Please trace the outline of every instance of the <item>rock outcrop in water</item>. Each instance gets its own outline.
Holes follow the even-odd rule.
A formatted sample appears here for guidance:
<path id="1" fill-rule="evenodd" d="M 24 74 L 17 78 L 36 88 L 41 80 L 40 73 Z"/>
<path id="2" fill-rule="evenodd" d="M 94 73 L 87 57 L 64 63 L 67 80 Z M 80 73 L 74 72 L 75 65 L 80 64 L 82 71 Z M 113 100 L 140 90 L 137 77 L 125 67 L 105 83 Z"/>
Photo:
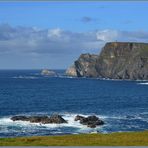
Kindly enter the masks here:
<path id="1" fill-rule="evenodd" d="M 95 116 L 90 116 L 86 117 L 77 115 L 75 118 L 75 121 L 80 121 L 81 124 L 86 125 L 91 128 L 95 128 L 97 126 L 102 125 L 105 123 L 97 117 Z"/>
<path id="2" fill-rule="evenodd" d="M 55 124 L 53 123 L 57 124 L 68 123 L 64 118 L 61 117 L 63 116 L 56 114 L 51 115 L 50 117 L 46 116 L 15 116 L 11 117 L 11 120 L 14 121 L 27 121 L 31 123 L 35 123 L 48 124 Z M 77 121 L 81 122 L 80 123 L 80 124 L 85 125 L 88 127 L 93 128 L 97 127 L 96 126 L 102 125 L 105 123 L 102 120 L 95 116 L 90 116 L 86 117 L 77 115 L 74 120 Z"/>
<path id="3" fill-rule="evenodd" d="M 100 55 L 82 54 L 74 63 L 72 69 L 67 69 L 66 74 L 70 76 L 85 77 L 97 77 L 102 78 L 117 79 L 121 79 L 142 80 L 148 80 L 148 44 L 146 43 L 141 43 L 121 42 L 111 42 L 106 44 L 101 51 Z"/>
<path id="4" fill-rule="evenodd" d="M 10 118 L 12 119 L 10 120 L 17 121 L 29 121 L 29 118 L 25 116 L 14 116 Z"/>
<path id="5" fill-rule="evenodd" d="M 46 116 L 13 116 L 11 119 L 11 120 L 16 121 L 28 121 L 32 123 L 39 123 L 46 124 L 53 123 L 57 124 L 66 123 L 68 122 L 61 117 L 63 116 L 58 115 L 54 114 L 56 115 L 51 115 L 50 117 Z"/>
<path id="6" fill-rule="evenodd" d="M 44 69 L 41 71 L 41 75 L 46 76 L 56 76 L 57 75 L 55 71 L 50 70 L 46 69 Z"/>

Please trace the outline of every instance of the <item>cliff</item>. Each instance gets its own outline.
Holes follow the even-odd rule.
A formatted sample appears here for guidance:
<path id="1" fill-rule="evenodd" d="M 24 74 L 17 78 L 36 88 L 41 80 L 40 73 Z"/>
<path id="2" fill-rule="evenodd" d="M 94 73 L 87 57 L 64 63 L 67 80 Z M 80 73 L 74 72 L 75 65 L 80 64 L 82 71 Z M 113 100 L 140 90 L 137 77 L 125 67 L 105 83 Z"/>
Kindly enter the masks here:
<path id="1" fill-rule="evenodd" d="M 67 69 L 66 74 L 71 76 L 84 77 L 97 77 L 115 79 L 125 79 L 138 80 L 136 79 L 144 80 L 148 80 L 148 44 L 146 43 L 140 43 L 120 42 L 111 42 L 106 44 L 101 51 L 100 55 L 83 54 L 76 60 L 71 68 Z"/>
<path id="2" fill-rule="evenodd" d="M 86 77 L 95 77 L 99 76 L 96 74 L 99 72 L 97 72 L 95 67 L 98 56 L 96 55 L 86 54 L 82 54 L 79 58 L 79 59 L 74 62 L 74 66 L 73 64 L 68 70 L 67 68 L 66 74 L 72 76 L 76 76 L 81 77 L 85 76 Z"/>

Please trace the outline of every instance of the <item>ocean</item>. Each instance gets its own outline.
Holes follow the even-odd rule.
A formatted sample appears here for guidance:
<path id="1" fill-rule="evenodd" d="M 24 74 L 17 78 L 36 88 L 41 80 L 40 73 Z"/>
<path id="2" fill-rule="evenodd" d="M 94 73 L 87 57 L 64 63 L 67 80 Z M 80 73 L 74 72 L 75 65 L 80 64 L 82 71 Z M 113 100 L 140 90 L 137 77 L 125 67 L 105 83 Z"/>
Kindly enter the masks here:
<path id="1" fill-rule="evenodd" d="M 139 81 L 117 80 L 96 79 L 90 78 L 76 78 L 68 77 L 64 75 L 64 70 L 56 70 L 59 76 L 51 77 L 43 76 L 40 74 L 41 70 L 0 70 L 0 137 L 13 137 L 24 136 L 63 135 L 68 134 L 91 133 L 98 133 L 96 132 L 105 133 L 117 132 L 130 131 L 139 131 L 148 130 L 148 81 Z M 55 113 L 62 115 L 62 117 L 68 121 L 68 123 L 60 124 L 43 124 L 33 123 L 21 121 L 12 121 L 10 118 L 15 115 L 50 115 Z M 102 126 L 98 126 L 97 128 L 90 128 L 84 125 L 82 125 L 78 122 L 73 120 L 77 114 L 87 116 L 92 115 L 96 115 L 106 123 Z"/>

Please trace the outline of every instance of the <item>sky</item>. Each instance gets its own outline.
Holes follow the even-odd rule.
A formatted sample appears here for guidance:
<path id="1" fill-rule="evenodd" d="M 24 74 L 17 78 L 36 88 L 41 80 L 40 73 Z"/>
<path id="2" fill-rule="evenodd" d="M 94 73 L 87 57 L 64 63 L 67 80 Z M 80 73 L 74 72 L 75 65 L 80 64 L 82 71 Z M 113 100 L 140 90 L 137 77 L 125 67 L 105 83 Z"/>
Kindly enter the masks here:
<path id="1" fill-rule="evenodd" d="M 83 53 L 99 54 L 99 53 L 106 42 L 119 41 L 144 42 L 148 42 L 148 22 L 147 18 L 148 10 L 148 2 L 117 2 L 113 2 L 0 2 L 0 69 L 41 69 L 45 68 L 54 69 L 65 69 L 69 66 Z"/>

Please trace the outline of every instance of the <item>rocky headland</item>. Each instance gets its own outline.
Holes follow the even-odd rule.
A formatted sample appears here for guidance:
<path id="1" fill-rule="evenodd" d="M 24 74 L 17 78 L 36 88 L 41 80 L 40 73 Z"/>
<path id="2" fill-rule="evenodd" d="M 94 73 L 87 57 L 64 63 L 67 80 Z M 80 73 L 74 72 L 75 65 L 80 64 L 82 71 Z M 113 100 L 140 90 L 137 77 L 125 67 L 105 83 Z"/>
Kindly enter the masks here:
<path id="1" fill-rule="evenodd" d="M 68 76 L 83 77 L 107 78 L 112 79 L 120 79 L 141 80 L 148 80 L 148 43 L 144 43 L 124 42 L 108 42 L 110 43 L 106 43 L 101 52 L 99 55 L 85 54 L 80 55 L 80 56 L 74 63 L 71 67 L 67 69 L 66 73 Z"/>

